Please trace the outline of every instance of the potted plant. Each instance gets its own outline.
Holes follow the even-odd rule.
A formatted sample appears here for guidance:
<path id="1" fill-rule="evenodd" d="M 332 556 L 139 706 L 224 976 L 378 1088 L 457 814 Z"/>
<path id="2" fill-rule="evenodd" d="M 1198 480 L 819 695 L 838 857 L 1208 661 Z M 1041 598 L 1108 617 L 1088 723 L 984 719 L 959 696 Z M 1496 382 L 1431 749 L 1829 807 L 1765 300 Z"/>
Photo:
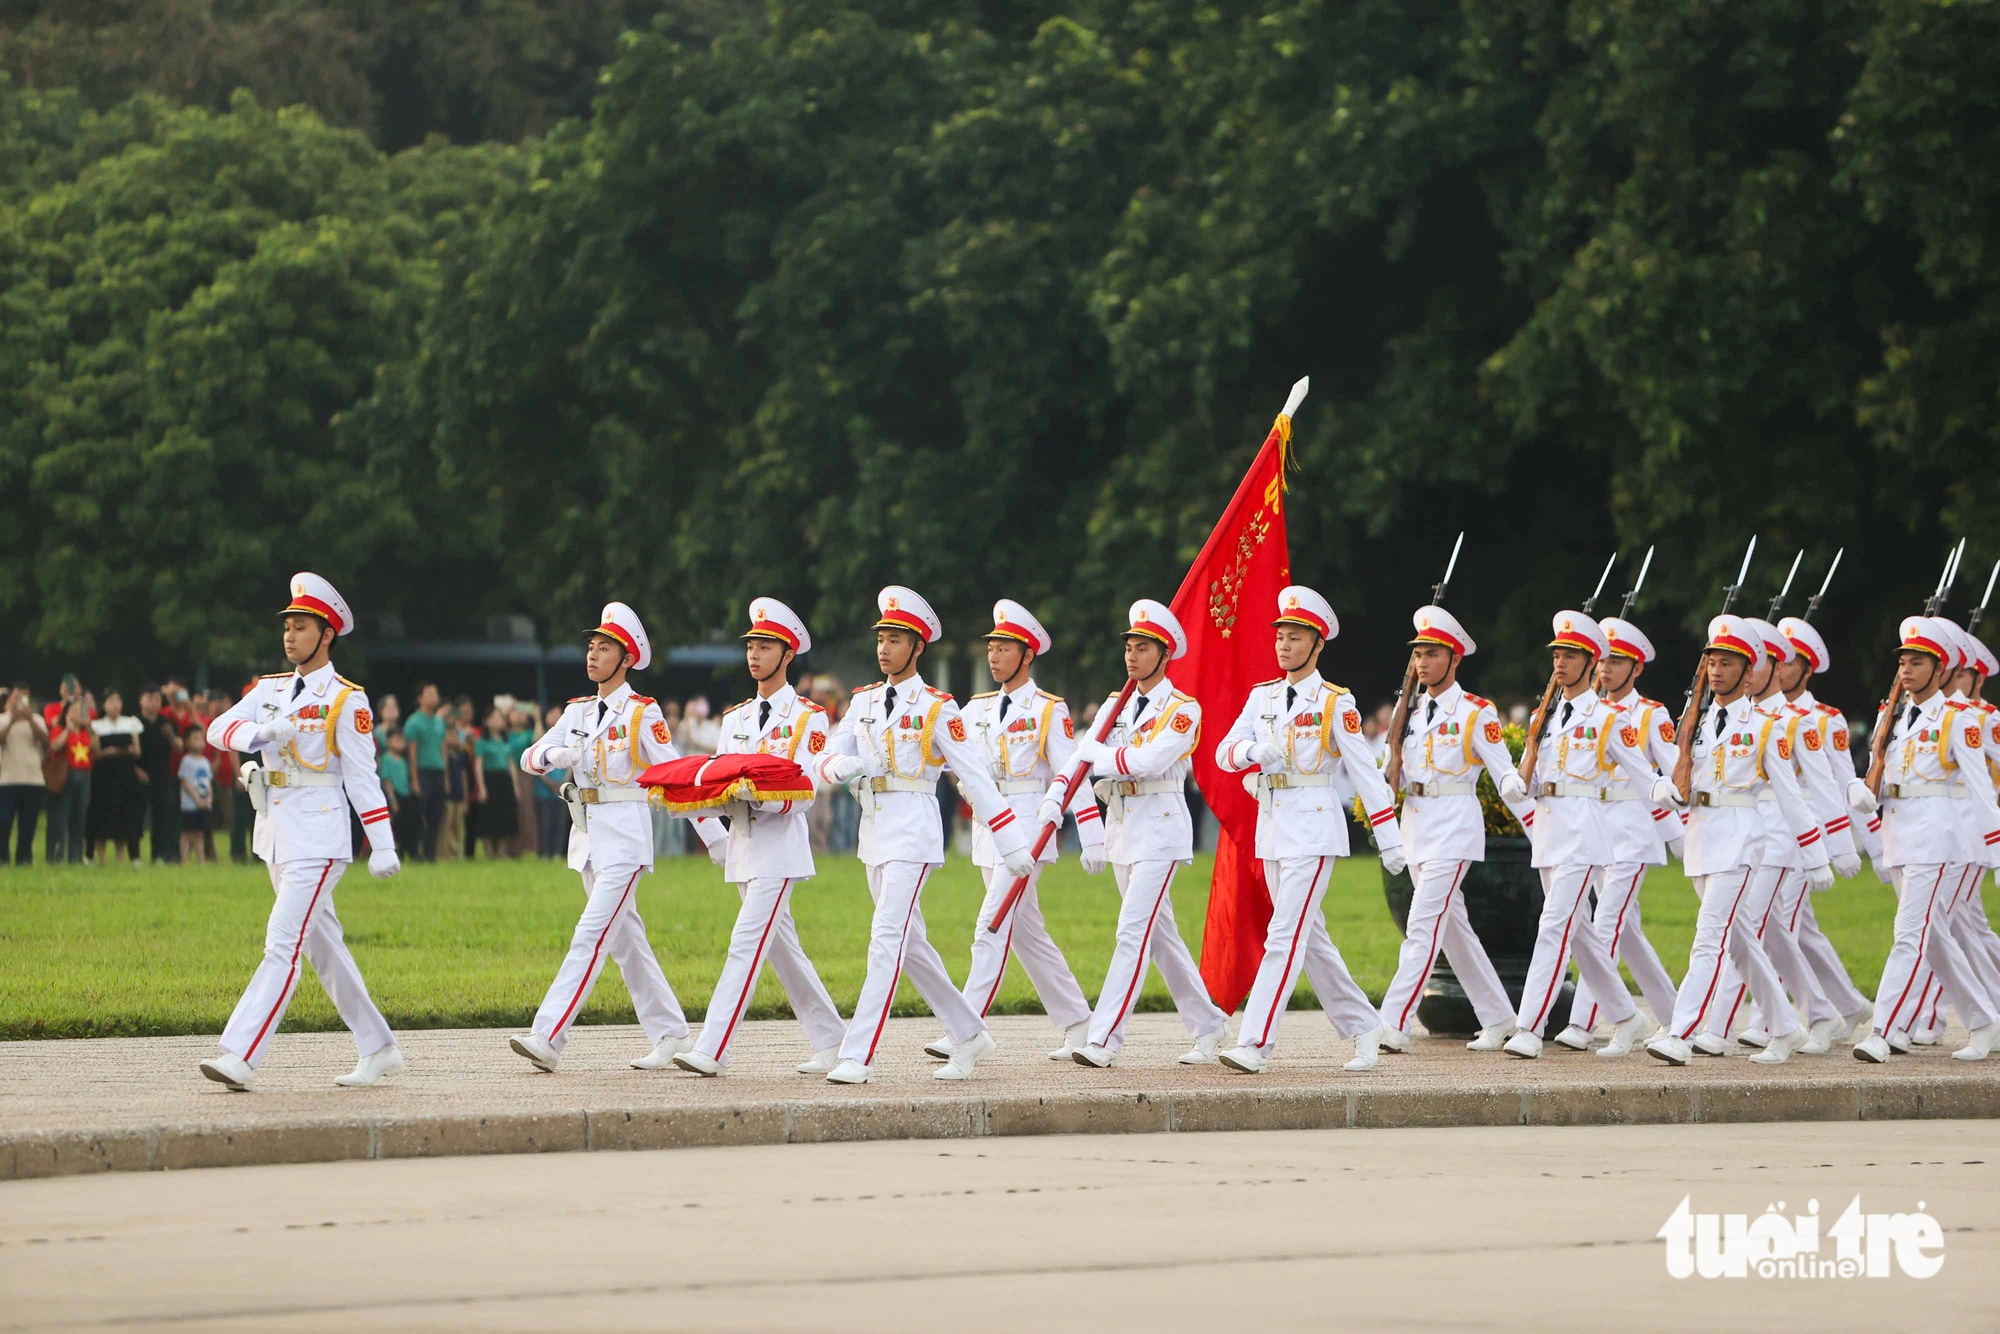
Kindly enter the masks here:
<path id="1" fill-rule="evenodd" d="M 1487 833 L 1486 860 L 1469 865 L 1462 886 L 1469 921 L 1517 1006 L 1532 957 L 1543 896 L 1539 873 L 1532 867 L 1530 841 L 1499 798 L 1491 775 L 1482 772 L 1477 789 Z M 1479 1030 L 1478 1018 L 1445 957 L 1441 955 L 1431 972 L 1417 1010 L 1419 1021 L 1434 1035 L 1473 1035 Z M 1414 885 L 1407 872 L 1383 876 L 1385 896 L 1398 929 L 1405 931 Z M 1551 1010 L 1546 1031 L 1559 1032 L 1566 1025 L 1574 988 L 1565 978 Z M 1525 728 L 1509 722 L 1501 733 L 1510 754 L 1518 760 L 1525 745 Z"/>

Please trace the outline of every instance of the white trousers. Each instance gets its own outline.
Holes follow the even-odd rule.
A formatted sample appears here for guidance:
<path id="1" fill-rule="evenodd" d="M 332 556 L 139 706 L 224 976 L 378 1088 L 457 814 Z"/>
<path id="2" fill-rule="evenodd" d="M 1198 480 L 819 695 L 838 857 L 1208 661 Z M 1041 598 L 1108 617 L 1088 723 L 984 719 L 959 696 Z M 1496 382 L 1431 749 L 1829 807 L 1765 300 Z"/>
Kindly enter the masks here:
<path id="1" fill-rule="evenodd" d="M 777 976 L 814 1052 L 837 1046 L 846 1030 L 830 995 L 801 945 L 789 905 L 797 880 L 766 876 L 736 885 L 742 903 L 733 928 L 723 969 L 708 1003 L 704 1023 L 694 1051 L 727 1066 L 731 1041 L 747 1009 L 767 960 Z"/>
<path id="2" fill-rule="evenodd" d="M 1804 891 L 1806 872 L 1796 868 L 1761 866 L 1756 869 L 1750 896 L 1766 904 L 1756 923 L 1756 938 L 1778 973 L 1799 1021 L 1807 1026 L 1842 1015 L 1819 984 L 1817 974 L 1806 959 L 1796 935 L 1789 929 L 1791 897 Z M 1718 1036 L 1729 1036 L 1733 1024 L 1739 1033 L 1746 1026 L 1737 1022 L 1750 1017 L 1743 1004 L 1749 990 L 1736 970 L 1725 961 L 1719 1000 L 1706 1021 L 1706 1030 Z M 1763 993 L 1759 991 L 1755 1020 L 1761 1028 Z"/>
<path id="3" fill-rule="evenodd" d="M 1176 924 L 1169 886 L 1181 864 L 1171 860 L 1113 864 L 1114 876 L 1122 899 L 1113 954 L 1090 1024 L 1089 1042 L 1115 1054 L 1122 1046 L 1122 1029 L 1140 990 L 1149 963 L 1157 967 L 1170 992 L 1185 1027 L 1198 1037 L 1224 1026 L 1228 1017 L 1214 1004 Z"/>
<path id="4" fill-rule="evenodd" d="M 1949 927 L 1965 952 L 1970 966 L 1994 1001 L 2000 1004 L 2000 941 L 1985 914 L 1981 889 L 1987 868 L 1976 864 L 1967 864 L 1961 871 L 1961 887 L 1947 916 Z M 1943 1027 L 1944 1013 L 1943 989 L 1932 970 L 1928 975 L 1923 996 L 1919 1002 L 1917 1027 L 1939 1030 Z"/>
<path id="5" fill-rule="evenodd" d="M 1483 1027 L 1502 1025 L 1513 1019 L 1516 1010 L 1468 918 L 1462 887 L 1470 862 L 1456 859 L 1432 859 L 1409 867 L 1414 890 L 1407 917 L 1406 937 L 1399 951 L 1398 966 L 1379 1011 L 1380 1024 L 1407 1034 L 1438 954 L 1441 948 Z"/>
<path id="6" fill-rule="evenodd" d="M 616 960 L 648 1042 L 656 1045 L 666 1038 L 686 1037 L 689 1029 L 680 1005 L 655 956 L 636 906 L 636 887 L 647 868 L 638 865 L 614 864 L 599 868 L 587 862 L 581 872 L 587 899 L 565 957 L 535 1017 L 532 1030 L 559 1051 L 609 958 Z"/>
<path id="7" fill-rule="evenodd" d="M 1351 1038 L 1373 1030 L 1383 1021 L 1353 978 L 1327 931 L 1322 907 L 1335 857 L 1265 859 L 1263 867 L 1273 906 L 1263 953 L 1238 1032 L 1239 1044 L 1268 1051 L 1275 1046 L 1277 1029 L 1301 973 L 1309 974 L 1320 1005 L 1338 1031 Z"/>
<path id="8" fill-rule="evenodd" d="M 863 987 L 840 1047 L 840 1058 L 872 1066 L 901 977 L 906 973 L 932 1012 L 943 1021 L 954 1043 L 965 1043 L 986 1029 L 983 1019 L 952 982 L 934 946 L 928 941 L 920 905 L 921 890 L 938 864 L 898 861 L 867 866 L 867 879 L 874 906 Z"/>
<path id="9" fill-rule="evenodd" d="M 1786 869 L 1781 876 L 1759 935 L 1791 994 L 1795 1009 L 1800 1007 L 1801 991 L 1793 980 L 1802 965 L 1812 992 L 1800 1020 L 1808 1024 L 1852 1014 L 1870 1004 L 1848 977 L 1833 946 L 1816 923 L 1804 871 Z M 1761 1004 L 1743 1008 L 1744 989 L 1734 968 L 1725 963 L 1723 992 L 1735 998 L 1727 1011 L 1711 1016 L 1706 1027 L 1719 1036 L 1764 1026 Z M 1799 957 L 1795 962 L 1788 957 L 1794 950 Z"/>
<path id="10" fill-rule="evenodd" d="M 1594 918 L 1601 932 L 1607 933 L 1607 944 L 1614 959 L 1624 964 L 1636 981 L 1654 1018 L 1663 1023 L 1671 1017 L 1678 990 L 1641 927 L 1640 890 L 1650 867 L 1644 862 L 1621 862 L 1599 867 L 1592 886 L 1597 896 Z M 1599 1023 L 1601 1008 L 1592 995 L 1588 982 L 1580 981 L 1575 991 L 1571 1011 L 1571 1022 L 1589 1032 Z"/>
<path id="11" fill-rule="evenodd" d="M 1785 892 L 1789 900 L 1789 919 L 1790 928 L 1822 992 L 1842 1016 L 1853 1014 L 1869 1005 L 1870 1001 L 1853 983 L 1835 947 L 1817 922 L 1812 900 L 1814 895 L 1806 889 L 1802 876 L 1795 888 L 1788 879 Z M 1780 912 L 1788 909 L 1781 904 Z"/>
<path id="12" fill-rule="evenodd" d="M 1545 893 L 1536 940 L 1516 1022 L 1520 1029 L 1541 1035 L 1568 959 L 1574 958 L 1580 976 L 1589 985 L 1606 1019 L 1617 1024 L 1637 1013 L 1610 952 L 1610 948 L 1584 898 L 1595 868 L 1585 863 L 1538 868 Z"/>
<path id="13" fill-rule="evenodd" d="M 1916 1026 L 1925 974 L 1935 971 L 1945 1002 L 1955 1008 L 1969 1028 L 1980 1028 L 1994 1019 L 1993 1000 L 1945 919 L 1963 876 L 1964 864 L 1919 864 L 1893 868 L 1890 873 L 1898 895 L 1893 941 L 1876 999 L 1873 1032 L 1879 1035 Z"/>
<path id="14" fill-rule="evenodd" d="M 982 1017 L 988 1013 L 1001 985 L 1010 953 L 1019 960 L 1053 1024 L 1064 1029 L 1089 1017 L 1092 1010 L 1062 952 L 1050 937 L 1038 901 L 1038 882 L 1047 863 L 1037 863 L 1029 884 L 998 933 L 986 929 L 1015 880 L 1003 866 L 982 868 L 986 891 L 973 934 L 969 972 L 962 993 Z"/>
<path id="15" fill-rule="evenodd" d="M 1756 925 L 1763 920 L 1776 877 L 1759 877 L 1756 868 L 1747 866 L 1695 878 L 1701 901 L 1688 969 L 1683 978 L 1668 1027 L 1673 1036 L 1689 1041 L 1718 1007 L 1726 1006 L 1729 994 L 1725 987 L 1726 961 L 1732 961 L 1761 998 L 1769 997 L 1764 1014 L 1772 1035 L 1790 1034 L 1800 1026 L 1777 972 L 1755 933 Z"/>
<path id="16" fill-rule="evenodd" d="M 303 954 L 353 1037 L 360 1055 L 370 1055 L 394 1042 L 392 1031 L 373 1001 L 345 940 L 334 906 L 334 889 L 349 863 L 345 860 L 289 860 L 268 867 L 276 898 L 268 921 L 263 956 L 221 1035 L 220 1048 L 242 1058 L 253 1068 L 259 1066 L 296 990 Z"/>

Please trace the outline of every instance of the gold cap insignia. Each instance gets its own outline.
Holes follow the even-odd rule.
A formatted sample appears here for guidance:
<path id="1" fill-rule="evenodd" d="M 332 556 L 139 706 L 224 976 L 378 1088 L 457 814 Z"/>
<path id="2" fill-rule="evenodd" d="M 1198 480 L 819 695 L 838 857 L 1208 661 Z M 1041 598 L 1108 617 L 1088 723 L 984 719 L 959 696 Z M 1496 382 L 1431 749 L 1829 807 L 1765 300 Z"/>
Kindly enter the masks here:
<path id="1" fill-rule="evenodd" d="M 886 603 L 886 609 L 890 610 L 894 610 L 898 609 L 898 599 L 894 597 L 890 597 Z"/>

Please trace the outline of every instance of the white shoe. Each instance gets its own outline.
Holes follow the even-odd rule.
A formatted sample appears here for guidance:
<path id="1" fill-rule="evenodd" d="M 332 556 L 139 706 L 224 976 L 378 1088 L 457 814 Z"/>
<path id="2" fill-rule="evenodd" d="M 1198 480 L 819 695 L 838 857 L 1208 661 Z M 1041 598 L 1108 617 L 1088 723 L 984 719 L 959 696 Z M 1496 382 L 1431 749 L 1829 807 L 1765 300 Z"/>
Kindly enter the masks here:
<path id="1" fill-rule="evenodd" d="M 1798 1054 L 1819 1055 L 1828 1053 L 1846 1021 L 1840 1017 L 1814 1022 L 1808 1031 L 1807 1040 L 1798 1049 Z"/>
<path id="2" fill-rule="evenodd" d="M 1557 1044 L 1575 1051 L 1585 1051 L 1589 1049 L 1592 1039 L 1592 1033 L 1578 1025 L 1572 1024 L 1564 1028 L 1553 1040 Z"/>
<path id="3" fill-rule="evenodd" d="M 1088 1044 L 1071 1052 L 1074 1063 L 1095 1068 L 1105 1068 L 1111 1065 L 1115 1055 L 1099 1044 Z"/>
<path id="4" fill-rule="evenodd" d="M 1259 1049 L 1245 1045 L 1241 1045 L 1219 1054 L 1217 1059 L 1224 1067 L 1242 1073 L 1255 1074 L 1260 1073 L 1268 1066 L 1268 1060 Z"/>
<path id="5" fill-rule="evenodd" d="M 397 1045 L 393 1042 L 376 1052 L 361 1058 L 353 1071 L 348 1074 L 336 1077 L 334 1083 L 344 1087 L 371 1087 L 384 1077 L 402 1072 L 405 1068 L 405 1062 Z"/>
<path id="6" fill-rule="evenodd" d="M 1865 1036 L 1871 1027 L 1873 1007 L 1865 1007 L 1845 1016 L 1846 1024 L 1845 1030 L 1834 1040 L 1841 1041 L 1855 1038 L 1857 1034 Z"/>
<path id="7" fill-rule="evenodd" d="M 1970 1033 L 1968 1045 L 1951 1053 L 1954 1059 L 1965 1061 L 1984 1060 L 2000 1041 L 2000 1019 Z"/>
<path id="8" fill-rule="evenodd" d="M 795 1067 L 797 1073 L 807 1075 L 825 1075 L 831 1072 L 838 1063 L 838 1046 L 815 1051 L 811 1058 Z"/>
<path id="9" fill-rule="evenodd" d="M 1928 1046 L 1937 1045 L 1941 1037 L 1941 1032 L 1927 1028 L 1911 1029 L 1908 1035 L 1909 1042 L 1914 1046 Z"/>
<path id="10" fill-rule="evenodd" d="M 254 1082 L 255 1072 L 243 1059 L 225 1051 L 200 1063 L 200 1071 L 206 1078 L 222 1084 L 231 1091 L 238 1092 L 250 1091 Z"/>
<path id="11" fill-rule="evenodd" d="M 1908 1033 L 1903 1030 L 1892 1030 L 1886 1036 L 1886 1042 L 1890 1049 L 1897 1054 L 1906 1055 L 1910 1054 L 1911 1045 Z"/>
<path id="12" fill-rule="evenodd" d="M 676 1065 L 676 1058 L 692 1051 L 695 1044 L 691 1034 L 664 1038 L 645 1056 L 632 1060 L 630 1064 L 632 1068 L 643 1070 L 667 1069 Z"/>
<path id="13" fill-rule="evenodd" d="M 1410 1036 L 1401 1030 L 1385 1025 L 1379 1030 L 1378 1046 L 1382 1052 L 1402 1054 L 1410 1051 L 1412 1043 Z"/>
<path id="14" fill-rule="evenodd" d="M 1891 1054 L 1891 1048 L 1884 1038 L 1871 1032 L 1854 1045 L 1853 1054 L 1856 1059 L 1872 1063 L 1887 1063 Z"/>
<path id="15" fill-rule="evenodd" d="M 1219 1026 L 1211 1032 L 1196 1037 L 1192 1048 L 1177 1058 L 1179 1064 L 1194 1065 L 1210 1063 L 1215 1060 L 1220 1041 L 1225 1033 L 1225 1026 Z"/>
<path id="16" fill-rule="evenodd" d="M 943 1035 L 925 1045 L 922 1049 L 925 1055 L 941 1060 L 949 1060 L 954 1053 L 955 1045 L 948 1035 Z"/>
<path id="17" fill-rule="evenodd" d="M 510 1048 L 517 1054 L 525 1058 L 539 1070 L 546 1073 L 554 1073 L 560 1061 L 560 1055 L 547 1040 L 533 1033 L 508 1039 Z"/>
<path id="18" fill-rule="evenodd" d="M 947 1064 L 933 1072 L 933 1078 L 940 1080 L 961 1081 L 969 1078 L 979 1060 L 994 1051 L 996 1044 L 990 1033 L 984 1030 L 963 1044 L 957 1044 Z"/>
<path id="19" fill-rule="evenodd" d="M 1789 1033 L 1772 1036 L 1764 1048 L 1750 1058 L 1753 1063 L 1771 1065 L 1783 1063 L 1803 1046 L 1810 1036 L 1805 1028 L 1796 1028 Z"/>
<path id="20" fill-rule="evenodd" d="M 1743 1045 L 1761 1049 L 1767 1046 L 1771 1040 L 1769 1032 L 1763 1028 L 1751 1027 L 1740 1031 L 1736 1036 L 1735 1040 Z"/>
<path id="21" fill-rule="evenodd" d="M 1047 1057 L 1053 1061 L 1068 1061 L 1076 1050 L 1087 1044 L 1089 1020 L 1082 1020 L 1067 1027 L 1064 1032 L 1064 1041 L 1062 1046 L 1049 1052 Z"/>
<path id="22" fill-rule="evenodd" d="M 1686 1066 L 1694 1053 L 1687 1041 L 1662 1033 L 1649 1040 L 1645 1045 L 1646 1053 L 1672 1066 Z"/>
<path id="23" fill-rule="evenodd" d="M 674 1067 L 705 1077 L 716 1077 L 721 1073 L 723 1068 L 718 1060 L 692 1050 L 677 1053 L 670 1058 Z M 634 1065 L 639 1067 L 639 1062 L 635 1061 Z"/>
<path id="24" fill-rule="evenodd" d="M 1635 1047 L 1659 1031 L 1659 1027 L 1647 1014 L 1636 1012 L 1633 1016 L 1615 1026 L 1611 1037 L 1605 1046 L 1597 1050 L 1596 1055 L 1603 1058 L 1621 1058 L 1629 1054 Z"/>
<path id="25" fill-rule="evenodd" d="M 851 1085 L 869 1082 L 871 1075 L 870 1067 L 858 1061 L 849 1059 L 841 1061 L 827 1076 L 827 1082 Z"/>
<path id="26" fill-rule="evenodd" d="M 1502 1050 L 1511 1055 L 1525 1059 L 1537 1059 L 1541 1053 L 1543 1043 L 1540 1035 L 1525 1029 L 1518 1031 L 1504 1043 Z"/>
<path id="27" fill-rule="evenodd" d="M 1354 1038 L 1354 1057 L 1342 1067 L 1348 1072 L 1361 1072 L 1374 1069 L 1379 1065 L 1381 1038 L 1386 1029 L 1382 1025 Z"/>
<path id="28" fill-rule="evenodd" d="M 1689 1045 L 1692 1051 L 1698 1054 L 1711 1057 L 1727 1057 L 1734 1049 L 1734 1042 L 1707 1031 L 1702 1031 L 1695 1034 Z"/>

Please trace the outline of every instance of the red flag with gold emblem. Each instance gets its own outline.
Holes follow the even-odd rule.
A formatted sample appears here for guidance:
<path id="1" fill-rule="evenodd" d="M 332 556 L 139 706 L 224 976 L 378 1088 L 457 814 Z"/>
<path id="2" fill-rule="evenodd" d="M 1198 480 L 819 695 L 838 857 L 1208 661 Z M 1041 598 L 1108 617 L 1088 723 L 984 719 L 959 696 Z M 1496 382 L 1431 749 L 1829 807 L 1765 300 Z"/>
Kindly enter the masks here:
<path id="1" fill-rule="evenodd" d="M 1254 982 L 1272 909 L 1254 847 L 1257 806 L 1238 775 L 1220 769 L 1214 762 L 1214 741 L 1235 719 L 1253 685 L 1275 673 L 1271 629 L 1280 590 L 1291 582 L 1283 500 L 1291 434 L 1290 415 L 1304 395 L 1306 381 L 1300 381 L 1170 605 L 1188 636 L 1188 652 L 1170 668 L 1174 685 L 1199 701 L 1210 737 L 1193 754 L 1194 778 L 1220 826 L 1201 955 L 1201 971 L 1213 1000 L 1226 1011 L 1234 1011 Z"/>

